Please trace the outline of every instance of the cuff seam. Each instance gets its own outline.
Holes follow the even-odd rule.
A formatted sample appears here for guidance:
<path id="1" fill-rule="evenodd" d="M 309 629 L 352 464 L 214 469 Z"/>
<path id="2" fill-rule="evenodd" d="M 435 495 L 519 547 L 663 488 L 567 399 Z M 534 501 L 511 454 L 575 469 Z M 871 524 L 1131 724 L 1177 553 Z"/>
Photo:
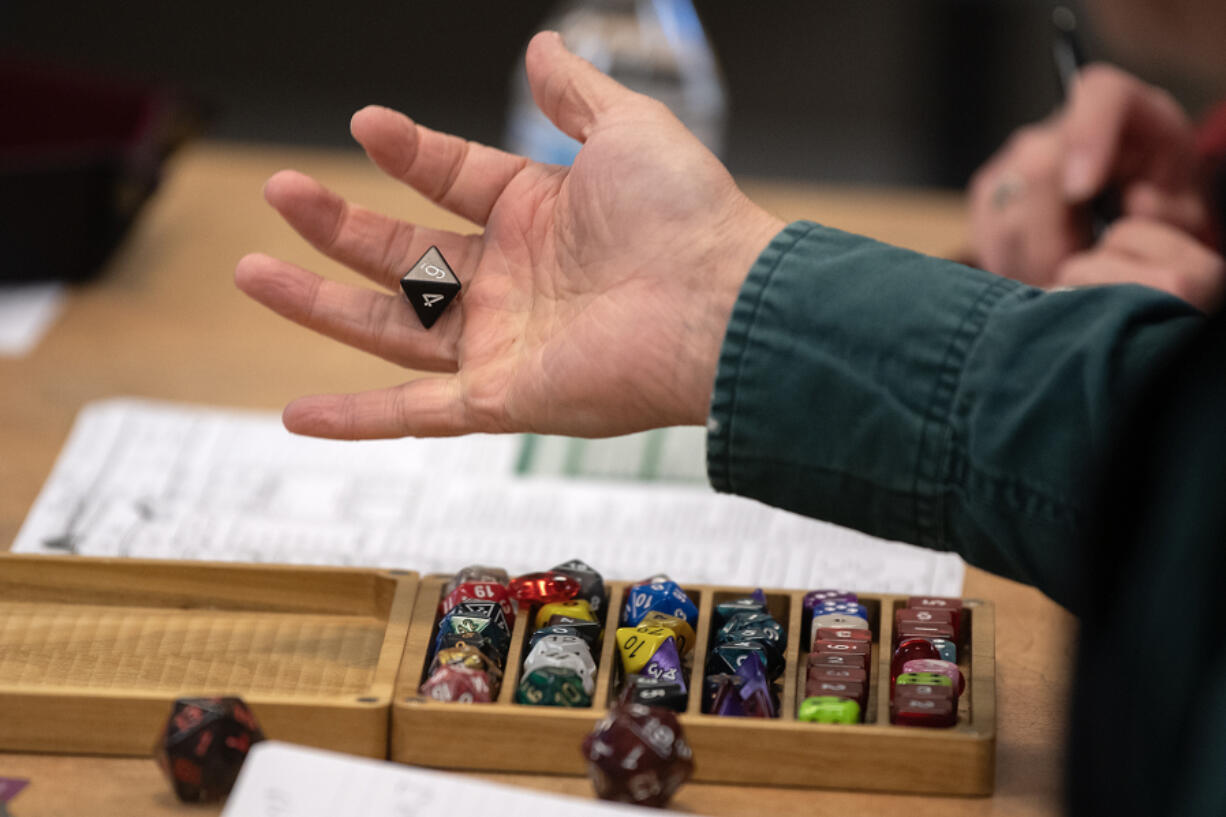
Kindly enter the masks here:
<path id="1" fill-rule="evenodd" d="M 707 454 L 708 478 L 716 491 L 733 493 L 731 458 L 733 429 L 743 361 L 769 284 L 785 257 L 818 226 L 814 222 L 798 221 L 788 225 L 768 244 L 751 268 L 734 305 L 721 349 L 708 417 Z"/>

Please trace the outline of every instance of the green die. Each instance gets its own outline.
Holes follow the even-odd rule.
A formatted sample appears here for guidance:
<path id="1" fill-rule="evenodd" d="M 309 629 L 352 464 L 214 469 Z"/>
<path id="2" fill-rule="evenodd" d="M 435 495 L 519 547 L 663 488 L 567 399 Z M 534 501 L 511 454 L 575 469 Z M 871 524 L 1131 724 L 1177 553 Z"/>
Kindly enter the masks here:
<path id="1" fill-rule="evenodd" d="M 928 672 L 920 672 L 918 673 L 906 673 L 898 675 L 895 681 L 895 685 L 920 685 L 952 687 L 953 683 L 952 679 L 946 675 Z"/>
<path id="2" fill-rule="evenodd" d="M 569 668 L 553 666 L 545 666 L 532 670 L 522 678 L 516 691 L 516 703 L 539 706 L 584 707 L 591 707 L 591 697 L 584 689 L 583 681 L 579 673 Z"/>
<path id="3" fill-rule="evenodd" d="M 797 715 L 798 720 L 807 722 L 824 723 L 855 724 L 860 722 L 860 704 L 855 700 L 833 696 L 815 696 L 804 699 L 800 704 Z"/>

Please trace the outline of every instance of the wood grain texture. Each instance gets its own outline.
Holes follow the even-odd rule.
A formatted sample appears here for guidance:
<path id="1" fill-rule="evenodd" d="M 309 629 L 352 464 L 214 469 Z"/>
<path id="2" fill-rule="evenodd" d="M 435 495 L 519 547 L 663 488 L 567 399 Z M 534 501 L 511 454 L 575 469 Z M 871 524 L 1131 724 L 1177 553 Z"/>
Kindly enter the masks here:
<path id="1" fill-rule="evenodd" d="M 313 335 L 269 314 L 234 290 L 230 273 L 241 254 L 260 249 L 338 279 L 359 283 L 361 279 L 320 256 L 286 227 L 259 196 L 264 181 L 280 168 L 296 167 L 368 207 L 437 227 L 466 231 L 474 228 L 379 174 L 359 151 L 329 151 L 202 141 L 181 152 L 168 167 L 165 182 L 100 281 L 75 289 L 52 331 L 29 357 L 0 360 L 0 541 L 10 543 L 48 474 L 77 412 L 86 402 L 119 394 L 274 410 L 300 394 L 375 387 L 401 381 L 407 374 L 391 365 Z M 962 595 L 994 601 L 997 612 L 997 763 L 993 797 L 939 797 L 690 783 L 673 800 L 676 810 L 719 816 L 769 813 L 774 817 L 817 817 L 848 814 L 929 817 L 1058 814 L 1064 738 L 1075 625 L 1072 616 L 1035 590 L 970 568 Z M 34 780 L 12 805 L 20 817 L 216 815 L 220 807 L 184 807 L 175 803 L 156 766 L 146 758 L 0 753 L 0 773 Z M 958 194 L 894 189 L 823 188 L 749 181 L 742 184 L 753 199 L 785 219 L 807 218 L 933 254 L 949 254 L 964 244 L 963 204 Z M 552 775 L 492 774 L 483 777 L 517 785 L 590 797 L 591 785 L 583 778 Z"/>
<path id="2" fill-rule="evenodd" d="M 176 697 L 238 695 L 250 705 L 267 733 L 297 742 L 377 757 L 386 756 L 387 722 L 396 669 L 400 662 L 417 586 L 416 574 L 339 569 L 0 555 L 0 748 L 19 750 L 148 755 Z M 299 611 L 285 590 L 298 586 Z"/>

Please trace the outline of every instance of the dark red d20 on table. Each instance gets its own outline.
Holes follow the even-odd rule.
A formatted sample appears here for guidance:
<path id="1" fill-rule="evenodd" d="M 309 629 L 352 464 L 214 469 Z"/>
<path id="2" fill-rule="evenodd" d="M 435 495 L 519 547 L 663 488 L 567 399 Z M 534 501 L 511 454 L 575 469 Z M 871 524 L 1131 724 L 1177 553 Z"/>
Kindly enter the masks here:
<path id="1" fill-rule="evenodd" d="M 678 718 L 668 709 L 626 703 L 615 706 L 585 739 L 582 748 L 596 793 L 600 798 L 662 808 L 683 782 L 689 778 L 693 770 L 692 752 L 682 733 Z"/>
<path id="2" fill-rule="evenodd" d="M 155 749 L 155 757 L 169 780 L 178 798 L 185 802 L 210 802 L 226 797 L 232 788 L 251 745 L 265 738 L 250 709 L 237 697 L 214 698 L 182 698 L 175 701 L 170 718 Z"/>

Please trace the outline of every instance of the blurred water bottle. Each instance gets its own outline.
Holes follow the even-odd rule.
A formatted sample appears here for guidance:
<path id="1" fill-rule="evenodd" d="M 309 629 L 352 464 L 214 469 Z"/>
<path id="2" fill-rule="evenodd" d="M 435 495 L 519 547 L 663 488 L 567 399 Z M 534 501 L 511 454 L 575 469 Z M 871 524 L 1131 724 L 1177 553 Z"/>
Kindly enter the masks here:
<path id="1" fill-rule="evenodd" d="M 722 156 L 726 119 L 726 92 L 713 52 L 690 0 L 564 0 L 548 16 L 540 28 L 559 31 L 568 48 L 626 86 L 662 101 L 716 154 Z M 521 58 L 513 77 L 505 143 L 508 150 L 545 162 L 570 165 L 581 145 L 556 129 L 534 104 Z"/>

